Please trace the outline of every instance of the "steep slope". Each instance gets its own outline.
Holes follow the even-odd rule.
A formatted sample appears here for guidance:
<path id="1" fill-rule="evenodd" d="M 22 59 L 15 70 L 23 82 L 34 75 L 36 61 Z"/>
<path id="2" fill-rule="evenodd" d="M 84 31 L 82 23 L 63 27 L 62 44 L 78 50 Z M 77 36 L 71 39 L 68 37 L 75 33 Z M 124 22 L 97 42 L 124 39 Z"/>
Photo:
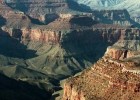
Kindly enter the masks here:
<path id="1" fill-rule="evenodd" d="M 56 86 L 56 80 L 60 80 L 66 77 L 73 75 L 77 72 L 81 71 L 85 68 L 88 67 L 103 55 L 107 47 L 117 41 L 119 37 L 119 30 L 115 29 L 105 29 L 102 27 L 95 28 L 94 22 L 91 17 L 83 16 L 76 17 L 60 18 L 56 20 L 48 25 L 41 25 L 43 26 L 37 25 L 33 26 L 30 28 L 26 28 L 24 27 L 20 29 L 12 28 L 8 26 L 2 26 L 0 38 L 1 38 L 0 42 L 1 46 L 0 51 L 1 56 L 0 69 L 2 73 L 12 78 L 19 79 L 25 81 L 41 84 L 45 85 L 38 85 L 46 89 L 46 85 L 51 85 L 50 82 Z M 87 20 L 81 24 L 82 19 Z M 64 16 L 68 16 L 65 13 Z M 89 25 L 89 21 L 92 22 Z M 104 44 L 104 46 L 100 45 Z"/>
<path id="2" fill-rule="evenodd" d="M 58 90 L 62 88 L 59 87 L 59 81 L 63 79 L 73 75 L 78 72 L 84 69 L 89 67 L 99 59 L 103 56 L 107 48 L 115 43 L 115 47 L 119 45 L 117 41 L 122 38 L 121 44 L 120 48 L 109 48 L 108 50 L 112 53 L 108 56 L 112 56 L 118 59 L 127 58 L 127 52 L 131 54 L 131 48 L 133 52 L 136 49 L 136 53 L 132 52 L 132 56 L 138 54 L 139 46 L 139 35 L 140 31 L 137 29 L 133 29 L 129 26 L 133 24 L 127 11 L 125 10 L 115 10 L 111 11 L 107 10 L 101 11 L 93 11 L 93 13 L 87 13 L 79 12 L 76 14 L 71 13 L 69 6 L 66 1 L 62 0 L 52 0 L 54 1 L 46 0 L 17 0 L 9 1 L 5 2 L 0 2 L 0 8 L 1 6 L 0 13 L 1 17 L 0 18 L 1 25 L 0 34 L 0 73 L 5 75 L 11 78 L 28 82 L 30 84 L 38 86 L 40 89 L 51 90 Z M 119 53 L 119 56 L 115 54 L 116 52 Z M 130 42 L 133 44 L 128 45 Z M 25 7 L 27 9 L 21 9 Z M 125 40 L 126 37 L 129 40 Z M 137 46 L 133 46 L 134 43 Z M 133 41 L 128 41 L 132 39 Z"/>
<path id="3" fill-rule="evenodd" d="M 101 16 L 106 17 L 108 18 L 106 19 L 104 18 L 99 19 L 99 20 L 104 22 L 105 20 L 108 25 L 107 21 L 108 22 L 111 22 L 108 19 L 111 18 L 112 18 L 111 20 L 115 22 L 117 20 L 112 17 L 112 16 L 116 16 L 117 14 L 119 15 L 118 18 L 121 17 L 126 17 L 123 19 L 127 18 L 127 19 L 126 20 L 130 21 L 131 24 L 132 22 L 132 20 L 128 18 L 133 17 L 134 17 L 134 16 L 127 14 L 125 10 L 124 9 L 120 9 L 114 8 L 116 4 L 121 4 L 122 1 L 110 0 L 109 0 L 105 2 L 109 2 L 110 5 L 108 6 L 112 6 L 109 8 L 110 7 L 104 7 L 104 0 L 102 1 L 89 1 L 94 5 L 91 7 L 96 7 L 92 9 L 97 10 L 92 12 L 89 8 L 83 5 L 87 4 L 85 3 L 81 5 L 79 5 L 76 3 L 80 1 L 61 0 L 55 1 L 44 0 L 40 1 L 29 1 L 31 0 L 26 1 L 22 0 L 23 1 L 17 0 L 19 1 L 8 1 L 10 2 L 4 1 L 6 2 L 5 5 L 6 5 L 10 8 L 11 8 L 15 10 L 14 12 L 20 14 L 24 20 L 19 20 L 25 22 L 21 22 L 26 24 L 25 25 L 29 27 L 32 25 L 31 23 L 30 25 L 30 21 L 24 21 L 26 19 L 27 20 L 29 19 L 25 17 L 27 17 L 27 15 L 33 24 L 41 24 L 39 25 L 48 24 L 53 21 L 54 21 L 59 18 L 60 14 L 66 13 L 67 14 L 79 14 L 83 15 L 86 11 L 90 12 L 96 15 L 96 13 L 100 13 L 100 17 Z M 108 8 L 108 10 L 108 11 L 102 11 L 100 12 L 99 9 L 102 10 L 100 9 L 105 10 L 103 9 Z M 116 14 L 113 15 L 112 13 L 116 13 L 115 9 L 119 10 L 116 12 L 121 12 Z M 12 23 L 15 23 L 15 21 L 11 21 L 9 26 L 11 25 L 12 27 Z M 119 19 L 116 19 L 121 21 L 123 18 Z M 134 19 L 137 20 L 136 15 Z M 21 27 L 22 24 L 17 26 Z M 110 15 L 110 17 L 107 17 L 108 16 L 106 15 Z M 108 23 L 110 24 L 114 24 L 115 23 Z M 26 16 L 22 16 L 25 14 L 26 14 Z M 119 8 L 123 8 L 124 6 L 123 7 L 119 7 Z M 110 12 L 110 14 L 106 13 L 109 12 Z M 109 11 L 111 10 L 113 10 L 114 11 Z M 99 3 L 101 2 L 102 4 Z M 20 9 L 23 8 L 25 9 Z M 88 6 L 88 4 L 86 5 Z M 98 19 L 97 17 L 96 19 Z M 83 12 L 80 12 L 81 11 Z M 103 12 L 105 13 L 102 13 Z M 94 18 L 94 15 L 93 16 Z"/>
<path id="4" fill-rule="evenodd" d="M 10 7 L 6 5 L 4 1 L 2 0 L 2 3 L 0 3 L 0 7 L 1 7 L 0 11 L 1 21 L 3 19 L 4 24 L 3 25 L 7 24 L 6 25 L 6 26 L 16 28 L 26 27 L 30 27 L 31 26 L 31 22 L 29 18 L 22 12 L 15 10 L 11 9 Z"/>
<path id="5" fill-rule="evenodd" d="M 68 3 L 67 5 L 66 0 L 39 0 L 41 1 L 36 0 L 32 1 L 33 0 L 17 0 L 13 1 L 5 1 L 8 6 L 14 9 L 16 9 L 23 12 L 29 16 L 40 21 L 44 23 L 46 23 L 47 20 L 46 19 L 49 15 L 49 19 L 50 17 L 54 17 L 56 16 L 55 14 L 66 12 L 68 11 Z"/>
<path id="6" fill-rule="evenodd" d="M 94 66 L 89 69 L 85 70 L 80 76 L 77 76 L 66 81 L 65 85 L 64 86 L 64 91 L 63 100 L 139 100 L 140 96 L 140 84 L 139 79 L 140 81 L 139 71 L 140 73 L 139 65 L 135 65 L 135 63 L 129 62 L 125 62 L 117 61 L 113 59 L 107 58 L 102 58 L 104 59 L 100 59 Z"/>
<path id="7" fill-rule="evenodd" d="M 139 64 L 140 66 L 139 59 L 140 59 L 139 52 L 140 52 L 139 43 L 140 42 L 139 35 L 140 30 L 138 29 L 123 29 L 125 30 L 121 30 L 121 34 L 119 39 L 113 46 L 109 47 L 108 48 L 104 56 L 98 61 L 90 68 L 82 72 L 82 74 L 68 79 L 64 85 L 64 89 L 63 100 L 68 100 L 66 99 L 73 100 L 139 100 L 139 96 L 140 92 L 139 83 L 140 78 L 139 73 L 140 73 Z"/>
<path id="8" fill-rule="evenodd" d="M 121 28 L 128 28 L 124 25 L 123 27 L 118 25 L 98 24 L 100 21 L 96 20 L 100 16 L 102 21 L 106 19 L 110 20 L 112 12 L 108 11 L 109 16 L 105 17 L 103 16 L 108 12 L 102 11 L 104 12 L 95 11 L 93 15 L 97 15 L 94 21 L 91 15 L 87 13 L 79 15 L 74 15 L 67 13 L 59 14 L 58 18 L 51 22 L 47 25 L 33 24 L 29 17 L 22 12 L 16 12 L 4 4 L 0 6 L 2 6 L 3 7 L 2 12 L 4 11 L 4 8 L 7 7 L 6 13 L 10 14 L 9 11 L 12 11 L 11 16 L 7 15 L 3 13 L 2 14 L 4 21 L 3 25 L 1 25 L 0 43 L 1 45 L 0 52 L 1 56 L 0 67 L 1 73 L 11 78 L 18 79 L 34 84 L 41 88 L 46 89 L 58 89 L 59 81 L 76 73 L 90 66 L 95 62 L 101 57 L 103 56 L 105 52 L 107 47 L 115 43 L 119 39 L 123 29 Z M 121 17 L 118 19 L 114 18 L 110 22 L 110 24 L 114 23 L 113 20 L 127 21 L 129 24 L 129 17 Z M 17 19 L 18 24 L 13 23 L 9 24 L 12 20 L 12 15 L 17 16 L 18 20 Z M 115 16 L 119 14 L 122 15 L 128 13 L 125 11 L 113 11 Z M 29 21 L 29 26 L 25 27 L 22 20 L 28 23 Z M 24 20 L 24 18 L 19 16 L 25 16 L 27 20 Z M 5 22 L 6 19 L 9 19 L 9 22 Z M 20 23 L 21 27 L 18 27 Z M 102 22 L 105 23 L 107 22 Z"/>

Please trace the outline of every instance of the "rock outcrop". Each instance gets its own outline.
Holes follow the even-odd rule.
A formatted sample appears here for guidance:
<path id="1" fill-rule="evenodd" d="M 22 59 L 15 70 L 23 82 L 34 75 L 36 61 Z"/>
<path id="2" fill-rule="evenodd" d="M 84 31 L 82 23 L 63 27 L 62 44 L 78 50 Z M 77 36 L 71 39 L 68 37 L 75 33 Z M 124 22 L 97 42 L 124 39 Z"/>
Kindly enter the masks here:
<path id="1" fill-rule="evenodd" d="M 135 51 L 131 51 L 123 48 L 115 47 L 116 46 L 112 47 L 108 47 L 106 52 L 106 56 L 107 54 L 108 56 L 118 60 L 122 60 L 128 58 L 136 56 L 138 52 L 136 53 Z"/>
<path id="2" fill-rule="evenodd" d="M 8 39 L 10 35 L 11 38 L 16 40 L 23 45 L 27 46 L 27 49 L 30 49 L 36 51 L 36 55 L 39 55 L 36 57 L 32 57 L 34 58 L 27 59 L 28 64 L 32 69 L 32 67 L 36 67 L 36 68 L 52 74 L 57 73 L 57 75 L 61 73 L 62 74 L 58 77 L 63 77 L 72 73 L 74 73 L 81 70 L 85 67 L 87 67 L 91 65 L 92 61 L 93 61 L 103 54 L 107 46 L 112 44 L 117 41 L 120 37 L 120 33 L 116 30 L 111 28 L 109 32 L 108 29 L 98 29 L 86 28 L 82 30 L 80 28 L 68 30 L 60 30 L 60 29 L 56 31 L 47 29 L 38 28 L 34 29 L 35 28 L 27 29 L 26 28 L 20 29 L 15 29 L 3 27 L 2 29 L 4 33 L 5 32 L 8 33 L 7 38 Z M 80 60 L 81 58 L 86 60 L 83 64 Z M 67 72 L 62 69 L 58 69 L 59 67 L 62 68 L 66 68 Z M 100 47 L 101 43 L 105 44 L 104 46 Z M 26 56 L 30 55 L 30 53 L 25 53 Z M 96 54 L 97 55 L 93 57 L 90 55 L 93 55 Z M 70 65 L 74 65 L 75 66 L 67 67 Z M 100 55 L 97 54 L 95 53 L 100 52 Z M 86 36 L 88 31 L 89 36 Z M 55 68 L 51 71 L 50 68 Z M 54 52 L 51 51 L 49 50 L 53 50 L 54 48 Z M 49 65 L 51 67 L 46 67 Z M 58 61 L 60 62 L 62 63 L 58 63 Z M 75 68 L 75 70 L 72 69 Z M 88 45 L 86 46 L 83 45 Z M 81 55 L 86 55 L 84 56 Z"/>
<path id="3" fill-rule="evenodd" d="M 129 13 L 125 10 L 101 10 L 90 11 L 90 13 L 86 13 L 85 11 L 81 12 L 73 11 L 79 9 L 71 9 L 70 4 L 71 1 L 63 0 L 39 0 L 41 1 L 36 0 L 32 1 L 33 0 L 19 0 L 17 1 L 5 1 L 5 5 L 6 4 L 10 7 L 18 10 L 23 13 L 23 12 L 27 15 L 34 19 L 36 19 L 41 22 L 47 24 L 52 20 L 57 19 L 58 16 L 60 16 L 62 17 L 61 13 L 66 15 L 67 13 L 67 16 L 72 16 L 69 14 L 76 14 L 78 13 L 82 15 L 91 15 L 93 18 L 94 19 L 103 23 L 111 24 L 115 24 L 125 26 L 130 26 L 137 23 L 132 20 L 131 19 Z"/>
<path id="4" fill-rule="evenodd" d="M 17 80 L 20 80 L 28 82 L 46 90 L 47 90 L 48 86 L 52 89 L 54 86 L 58 86 L 58 81 L 67 77 L 71 76 L 80 71 L 90 66 L 104 55 L 109 58 L 100 60 L 94 67 L 89 70 L 87 70 L 80 76 L 78 76 L 67 81 L 64 88 L 64 100 L 71 99 L 71 100 L 98 99 L 104 99 L 114 97 L 114 94 L 110 95 L 106 93 L 110 92 L 115 91 L 115 93 L 122 98 L 128 98 L 125 95 L 121 97 L 122 92 L 127 94 L 128 96 L 130 92 L 135 97 L 135 92 L 139 94 L 139 83 L 136 79 L 136 83 L 127 76 L 132 76 L 133 79 L 140 78 L 136 75 L 140 72 L 127 67 L 130 63 L 121 62 L 121 63 L 115 60 L 123 60 L 128 59 L 138 54 L 139 52 L 140 44 L 139 46 L 140 33 L 139 29 L 135 29 L 130 27 L 131 24 L 133 24 L 128 14 L 125 10 L 113 11 L 95 11 L 91 13 L 86 13 L 80 12 L 77 14 L 68 8 L 68 3 L 64 0 L 21 0 L 16 0 L 11 1 L 7 0 L 7 2 L 1 1 L 0 6 L 0 21 L 4 21 L 0 26 L 0 73 L 1 73 Z M 127 92 L 123 91 L 119 92 L 121 87 L 127 87 Z M 109 47 L 106 53 L 106 50 L 108 46 L 112 46 L 110 49 Z M 104 93 L 103 90 L 109 91 Z M 124 77 L 127 80 L 123 80 Z M 115 86 L 115 88 L 111 88 Z"/>
<path id="5" fill-rule="evenodd" d="M 140 70 L 136 68 L 138 68 L 139 67 L 134 64 L 136 63 L 128 62 L 123 62 L 116 60 L 109 59 L 108 57 L 103 57 L 105 58 L 100 59 L 94 66 L 86 70 L 79 76 L 74 77 L 67 80 L 64 86 L 64 89 L 63 100 L 139 100 L 140 90 L 140 81 L 139 83 L 140 78 L 139 74 Z"/>
<path id="6" fill-rule="evenodd" d="M 108 55 L 113 58 L 118 59 L 124 59 L 132 56 L 138 54 L 139 51 L 136 49 L 131 47 L 127 48 L 125 42 L 126 44 L 126 41 L 132 42 L 132 41 L 138 41 L 140 32 L 139 33 L 139 29 L 132 29 L 134 28 L 125 29 L 128 27 L 122 27 L 118 25 L 98 24 L 94 24 L 89 26 L 85 24 L 85 26 L 75 23 L 71 23 L 71 19 L 75 18 L 73 17 L 75 16 L 71 17 L 65 18 L 60 18 L 51 23 L 50 24 L 41 26 L 42 25 L 35 25 L 29 28 L 22 27 L 21 29 L 15 28 L 10 28 L 7 26 L 3 26 L 1 30 L 3 34 L 8 34 L 7 36 L 9 39 L 9 35 L 12 39 L 18 40 L 19 43 L 26 46 L 26 49 L 32 50 L 34 51 L 36 56 L 30 56 L 32 57 L 27 59 L 26 57 L 32 54 L 28 53 L 25 53 L 24 58 L 27 62 L 27 66 L 30 66 L 30 68 L 35 68 L 48 74 L 49 73 L 53 75 L 60 76 L 57 78 L 64 78 L 64 76 L 68 76 L 82 70 L 83 68 L 88 67 L 95 61 L 97 60 L 104 55 L 105 52 L 107 47 L 112 45 L 115 43 L 114 47 L 108 49 L 106 53 L 106 55 Z M 136 42 L 137 44 L 136 45 L 138 49 L 139 45 L 138 42 Z M 84 63 L 79 59 L 84 59 L 85 61 Z M 81 18 L 85 18 L 86 17 L 81 17 L 79 16 L 81 21 Z M 75 19 L 78 19 L 77 15 Z M 89 16 L 87 18 L 91 20 Z M 121 45 L 118 48 L 117 45 Z M 134 49 L 137 52 L 133 52 Z M 131 35 L 134 37 L 129 37 Z M 51 67 L 46 67 L 49 66 Z"/>
<path id="7" fill-rule="evenodd" d="M 130 17 L 129 12 L 128 14 L 127 10 L 102 10 L 100 11 L 96 10 L 92 12 L 94 14 L 92 15 L 94 19 L 102 22 L 103 23 L 113 24 L 125 26 L 131 26 L 131 24 L 135 24 L 134 23 Z"/>
<path id="8" fill-rule="evenodd" d="M 31 21 L 23 12 L 16 10 L 14 10 L 7 5 L 5 4 L 7 3 L 4 2 L 0 3 L 0 9 L 1 7 L 0 12 L 0 16 L 2 16 L 6 21 L 5 25 L 8 27 L 14 28 L 12 27 L 19 29 L 23 27 L 27 27 L 26 28 L 31 26 Z"/>
<path id="9" fill-rule="evenodd" d="M 33 0 L 20 0 L 16 1 L 6 1 L 6 2 L 10 7 L 15 8 L 19 10 L 24 12 L 30 16 L 35 19 L 37 19 L 43 22 L 45 22 L 46 17 L 50 14 L 56 13 L 65 12 L 68 10 L 68 5 L 65 0 L 39 0 L 41 1 L 36 0 L 32 1 Z"/>
<path id="10" fill-rule="evenodd" d="M 139 83 L 140 78 L 139 73 L 140 75 L 139 62 L 139 35 L 139 29 L 121 29 L 116 32 L 120 33 L 118 39 L 113 46 L 108 47 L 108 48 L 103 58 L 99 59 L 93 66 L 94 67 L 89 68 L 82 72 L 82 74 L 71 78 L 67 79 L 64 85 L 64 89 L 63 100 L 139 100 L 140 90 L 140 81 Z M 113 36 L 111 36 L 112 41 L 111 42 L 109 37 L 107 40 L 112 43 L 113 39 Z M 113 33 L 114 37 L 118 37 L 114 34 Z M 105 37 L 107 36 L 102 36 Z"/>
<path id="11" fill-rule="evenodd" d="M 36 28 L 32 29 L 25 28 L 23 29 L 14 29 L 10 28 L 12 29 L 3 28 L 3 31 L 8 32 L 10 36 L 14 38 L 22 40 L 21 41 L 21 42 L 36 41 L 44 43 L 53 43 L 55 44 L 60 42 L 61 33 L 60 35 L 59 32 L 60 31 L 53 31 L 46 29 L 47 30 L 41 29 L 36 29 L 38 28 L 34 29 Z"/>

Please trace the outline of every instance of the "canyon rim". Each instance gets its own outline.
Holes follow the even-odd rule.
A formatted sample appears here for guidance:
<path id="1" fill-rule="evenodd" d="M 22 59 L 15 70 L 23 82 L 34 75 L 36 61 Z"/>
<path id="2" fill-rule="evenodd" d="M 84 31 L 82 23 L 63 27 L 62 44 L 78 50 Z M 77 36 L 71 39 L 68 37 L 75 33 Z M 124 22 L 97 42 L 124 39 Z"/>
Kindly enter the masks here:
<path id="1" fill-rule="evenodd" d="M 0 100 L 140 100 L 140 13 L 139 8 L 140 2 L 136 0 L 133 2 L 129 0 L 0 0 Z"/>

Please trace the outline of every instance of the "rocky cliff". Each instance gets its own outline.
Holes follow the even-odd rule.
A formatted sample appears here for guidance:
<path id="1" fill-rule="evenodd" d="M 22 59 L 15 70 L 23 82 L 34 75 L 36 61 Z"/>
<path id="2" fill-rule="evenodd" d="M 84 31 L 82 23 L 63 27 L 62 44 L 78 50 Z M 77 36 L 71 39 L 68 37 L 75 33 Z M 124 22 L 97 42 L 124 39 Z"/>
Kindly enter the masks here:
<path id="1" fill-rule="evenodd" d="M 75 12 L 77 14 L 73 14 L 67 11 L 68 4 L 63 0 L 44 0 L 38 1 L 24 0 L 8 1 L 7 2 L 1 1 L 0 6 L 1 7 L 0 12 L 0 49 L 0 73 L 14 79 L 19 80 L 25 81 L 31 84 L 33 84 L 44 90 L 60 90 L 59 81 L 85 69 L 89 67 L 94 63 L 100 59 L 104 54 L 109 58 L 126 61 L 130 61 L 134 56 L 139 54 L 139 39 L 140 33 L 139 29 L 129 27 L 132 24 L 128 15 L 128 14 L 125 10 L 113 11 L 95 11 L 91 13 Z M 79 89 L 75 81 L 71 86 L 71 81 L 68 81 L 65 85 L 66 88 L 64 92 L 64 99 L 71 98 L 79 98 L 84 99 L 86 95 L 84 91 Z M 109 80 L 105 77 L 106 82 L 105 87 L 110 82 L 114 82 L 114 84 L 123 84 L 115 82 L 118 80 L 117 76 L 111 76 L 109 73 L 110 77 L 111 77 L 117 80 Z M 117 67 L 119 71 L 128 71 L 132 73 L 137 71 L 128 68 L 120 69 Z M 103 63 L 112 68 L 113 64 L 109 66 L 107 60 L 101 60 L 103 66 Z M 95 75 L 95 78 L 99 79 L 99 83 L 104 80 Z M 79 78 L 82 76 L 78 76 L 80 82 L 84 83 L 84 81 Z M 92 72 L 100 73 L 100 70 L 96 70 Z M 115 24 L 114 20 L 115 21 L 119 21 L 120 24 Z M 87 83 L 90 79 L 86 78 Z M 99 66 L 97 69 L 103 69 Z M 95 97 L 100 97 L 96 94 Z M 102 77 L 104 77 L 104 75 L 101 73 Z M 96 80 L 94 80 L 95 84 L 96 86 Z M 117 64 L 116 67 L 121 65 Z M 133 84 L 135 88 L 137 81 L 136 84 Z M 109 49 L 108 46 L 112 46 Z M 106 71 L 106 68 L 102 68 Z M 92 71 L 86 71 L 90 73 Z M 92 94 L 90 94 L 92 99 Z M 121 75 L 118 77 L 122 77 Z M 132 59 L 135 60 L 136 58 Z M 104 81 L 103 86 L 104 88 Z M 108 20 L 108 22 L 105 21 Z"/>
<path id="2" fill-rule="evenodd" d="M 68 5 L 65 0 L 39 0 L 41 1 L 36 0 L 32 1 L 33 0 L 20 0 L 16 1 L 6 1 L 6 4 L 10 6 L 12 8 L 17 9 L 23 12 L 24 12 L 31 17 L 35 19 L 37 19 L 43 22 L 45 22 L 46 17 L 50 15 L 51 14 L 63 12 L 66 12 L 68 9 Z"/>
<path id="3" fill-rule="evenodd" d="M 130 41 L 129 35 L 135 36 L 137 37 L 130 37 L 132 38 L 131 42 L 135 41 L 139 38 L 139 34 L 140 34 L 138 29 L 126 29 L 116 25 L 93 24 L 92 26 L 84 26 L 78 23 L 72 23 L 70 20 L 74 18 L 61 18 L 53 22 L 48 25 L 42 26 L 34 26 L 30 28 L 24 28 L 18 29 L 14 28 L 10 28 L 6 26 L 1 27 L 3 28 L 1 33 L 5 34 L 9 34 L 7 36 L 9 39 L 9 36 L 13 39 L 17 40 L 19 43 L 25 46 L 23 50 L 25 53 L 24 57 L 22 57 L 30 68 L 35 68 L 38 70 L 42 71 L 47 74 L 53 75 L 57 75 L 59 77 L 56 79 L 60 79 L 75 73 L 82 70 L 84 68 L 90 66 L 93 62 L 97 60 L 104 55 L 105 52 L 107 47 L 113 45 L 115 42 L 114 48 L 108 48 L 106 55 L 108 55 L 116 59 L 122 59 L 130 57 L 137 54 L 139 51 L 134 48 L 130 47 L 126 47 L 126 45 L 122 44 L 127 42 L 125 41 Z M 32 56 L 31 52 L 26 52 L 26 50 L 32 50 L 34 54 L 34 56 Z M 139 47 L 137 41 L 136 44 L 137 48 Z M 137 52 L 130 52 L 134 50 Z M 80 60 L 83 58 L 84 62 Z M 118 47 L 117 45 L 123 45 Z M 83 17 L 79 18 L 79 19 L 83 18 L 86 19 Z M 75 18 L 78 20 L 78 17 Z M 18 55 L 22 55 L 22 51 L 21 54 Z"/>
<path id="4" fill-rule="evenodd" d="M 132 57 L 138 55 L 139 53 L 140 48 L 139 47 L 139 29 L 126 29 L 122 30 L 120 38 L 113 46 L 108 48 L 106 52 L 106 54 L 115 59 L 121 60 L 123 59 Z"/>
<path id="5" fill-rule="evenodd" d="M 140 77 L 139 76 L 139 68 L 135 63 L 129 62 L 123 62 L 115 60 L 114 60 L 104 57 L 104 58 L 99 60 L 94 66 L 86 70 L 79 76 L 74 77 L 67 80 L 64 86 L 64 89 L 63 100 L 125 100 L 139 100 L 140 89 L 139 82 Z"/>
<path id="6" fill-rule="evenodd" d="M 96 10 L 92 12 L 93 19 L 97 20 L 103 23 L 114 24 L 124 26 L 130 26 L 136 23 L 130 18 L 129 12 L 128 14 L 127 10 L 102 10 L 100 11 Z"/>
<path id="7" fill-rule="evenodd" d="M 37 21 L 41 22 L 43 24 L 48 24 L 52 19 L 52 21 L 58 18 L 58 17 L 61 13 L 68 14 L 66 13 L 76 14 L 78 13 L 83 15 L 84 14 L 91 14 L 93 18 L 94 19 L 103 23 L 114 24 L 116 24 L 124 26 L 130 26 L 137 23 L 130 18 L 130 17 L 129 13 L 125 10 L 102 10 L 88 11 L 91 13 L 87 13 L 86 7 L 81 7 L 80 9 L 80 5 L 77 4 L 72 1 L 66 0 L 39 0 L 41 1 L 33 0 L 35 1 L 29 0 L 20 0 L 16 1 L 17 0 L 13 1 L 5 1 L 5 4 L 13 9 L 15 9 L 21 12 L 25 12 L 24 13 Z M 82 10 L 82 12 L 78 12 L 81 10 Z M 78 8 L 79 6 L 79 10 Z"/>
<path id="8" fill-rule="evenodd" d="M 55 44 L 59 42 L 60 40 L 61 34 L 59 34 L 59 31 L 53 31 L 46 29 L 47 30 L 41 29 L 34 29 L 36 28 L 31 29 L 27 28 L 21 29 L 16 29 L 10 28 L 12 29 L 7 28 L 3 28 L 3 31 L 7 32 L 12 38 L 15 38 L 20 40 L 20 42 L 35 41 L 41 42 L 44 43 L 48 43 L 50 42 Z"/>
<path id="9" fill-rule="evenodd" d="M 112 29 L 108 31 L 110 29 L 99 28 L 95 28 L 94 23 L 89 25 L 87 24 L 84 25 L 78 22 L 73 23 L 70 21 L 74 18 L 69 17 L 67 18 L 59 18 L 53 22 L 47 25 L 32 25 L 29 27 L 20 27 L 20 28 L 7 25 L 8 23 L 4 21 L 4 23 L 1 27 L 0 32 L 0 47 L 1 45 L 0 52 L 0 67 L 1 73 L 11 78 L 28 82 L 46 90 L 54 88 L 58 85 L 58 81 L 72 75 L 82 70 L 87 67 L 91 66 L 93 62 L 100 58 L 104 53 L 108 45 L 111 45 L 119 39 L 120 37 L 119 29 Z M 80 17 L 88 20 L 93 20 L 89 17 Z M 5 20 L 8 18 L 0 18 Z M 19 26 L 15 24 L 14 26 Z M 100 45 L 104 44 L 104 46 Z M 78 19 L 78 17 L 75 18 Z M 14 14 L 17 15 L 19 14 Z"/>
<path id="10" fill-rule="evenodd" d="M 139 93 L 140 95 L 139 88 L 139 71 L 140 73 L 139 66 L 139 29 L 122 29 L 117 33 L 121 33 L 120 34 L 118 41 L 112 46 L 108 47 L 108 48 L 103 58 L 99 59 L 93 66 L 94 67 L 89 68 L 82 72 L 82 74 L 71 78 L 67 79 L 64 85 L 64 89 L 63 100 L 125 100 L 139 100 Z"/>
<path id="11" fill-rule="evenodd" d="M 23 27 L 27 27 L 31 26 L 31 21 L 23 12 L 16 10 L 11 9 L 10 7 L 6 5 L 4 1 L 1 3 L 0 4 L 0 9 L 1 7 L 0 12 L 0 16 L 2 16 L 5 20 L 5 24 L 7 27 L 18 28 L 19 29 Z"/>
<path id="12" fill-rule="evenodd" d="M 107 29 L 92 29 L 78 30 L 80 29 L 74 30 L 66 30 L 68 31 L 61 30 L 57 31 L 45 29 L 12 29 L 2 28 L 4 32 L 8 33 L 10 34 L 6 36 L 8 40 L 9 36 L 13 39 L 17 40 L 20 43 L 28 47 L 26 48 L 35 51 L 37 56 L 26 60 L 29 62 L 29 66 L 34 66 L 39 69 L 44 70 L 41 68 L 45 68 L 45 70 L 44 71 L 52 73 L 62 73 L 65 71 L 62 69 L 56 69 L 58 68 L 65 67 L 67 71 L 66 74 L 62 74 L 59 76 L 64 76 L 69 75 L 72 73 L 79 71 L 85 67 L 91 65 L 92 62 L 104 53 L 102 50 L 104 50 L 105 52 L 106 46 L 107 46 L 112 44 L 118 40 L 120 36 L 120 32 L 117 32 L 118 30 L 111 29 L 109 33 Z M 97 54 L 96 53 L 96 52 L 101 52 L 100 54 L 93 57 L 91 55 Z M 102 43 L 105 44 L 100 51 L 100 46 Z M 80 61 L 81 58 L 85 60 L 85 62 L 84 63 Z M 86 36 L 86 35 L 88 31 L 89 36 Z M 28 56 L 28 52 L 24 54 Z M 95 46 L 92 46 L 96 44 L 99 44 Z M 72 71 L 74 67 L 75 71 Z M 75 67 L 73 66 L 78 66 L 75 69 Z M 46 67 L 49 65 L 51 67 Z M 49 50 L 54 50 L 55 51 L 51 51 Z M 51 62 L 49 61 L 53 61 L 53 63 Z M 81 55 L 85 54 L 84 55 L 84 56 Z M 43 59 L 42 60 L 42 61 L 39 60 Z M 69 65 L 75 65 L 71 66 Z M 52 68 L 55 67 L 55 69 Z M 86 45 L 88 46 L 83 46 Z M 94 51 L 93 53 L 91 52 Z M 60 62 L 62 63 L 57 63 Z"/>

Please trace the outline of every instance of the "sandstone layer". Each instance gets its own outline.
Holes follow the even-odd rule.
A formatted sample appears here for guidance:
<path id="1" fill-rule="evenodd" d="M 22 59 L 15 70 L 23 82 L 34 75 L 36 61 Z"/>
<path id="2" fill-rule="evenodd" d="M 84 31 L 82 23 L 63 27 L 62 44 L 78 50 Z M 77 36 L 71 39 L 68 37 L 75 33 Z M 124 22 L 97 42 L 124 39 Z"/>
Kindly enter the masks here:
<path id="1" fill-rule="evenodd" d="M 140 70 L 139 71 L 139 66 L 132 62 L 124 62 L 104 57 L 105 58 L 100 59 L 94 66 L 86 70 L 79 76 L 77 76 L 73 78 L 69 78 L 66 82 L 64 86 L 64 89 L 63 100 L 139 100 L 140 90 L 140 81 L 139 83 L 140 78 L 139 74 Z"/>

